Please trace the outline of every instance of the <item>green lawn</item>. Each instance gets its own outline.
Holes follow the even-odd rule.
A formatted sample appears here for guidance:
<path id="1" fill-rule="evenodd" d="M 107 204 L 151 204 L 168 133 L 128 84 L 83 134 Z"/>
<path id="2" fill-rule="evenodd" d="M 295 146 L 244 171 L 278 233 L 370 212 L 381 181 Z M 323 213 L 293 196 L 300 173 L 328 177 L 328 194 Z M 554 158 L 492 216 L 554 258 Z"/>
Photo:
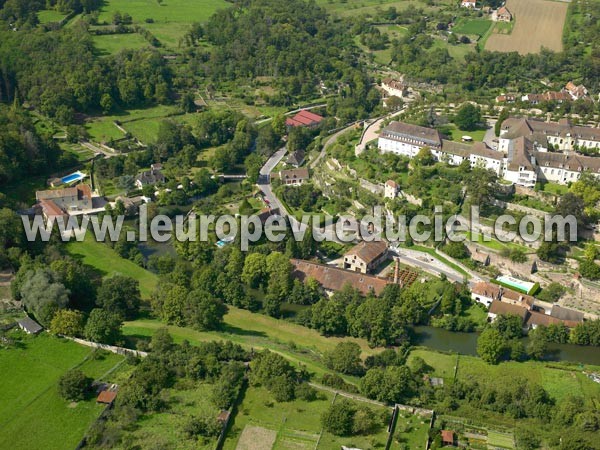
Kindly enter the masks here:
<path id="1" fill-rule="evenodd" d="M 137 49 L 151 47 L 147 40 L 137 33 L 129 33 L 125 34 L 97 35 L 92 37 L 94 44 L 100 55 L 112 55 L 118 53 L 124 49 Z"/>
<path id="2" fill-rule="evenodd" d="M 396 426 L 391 448 L 406 448 L 412 450 L 420 450 L 424 448 L 427 442 L 430 420 L 430 418 L 411 414 L 405 411 L 399 411 L 397 419 Z"/>
<path id="3" fill-rule="evenodd" d="M 448 133 L 450 139 L 457 142 L 461 142 L 463 136 L 469 136 L 476 142 L 482 142 L 485 136 L 486 130 L 484 129 L 479 129 L 471 131 L 463 130 L 459 129 L 456 125 L 451 125 L 444 130 L 445 133 Z"/>
<path id="4" fill-rule="evenodd" d="M 96 242 L 89 233 L 84 242 L 69 242 L 66 246 L 68 252 L 75 258 L 81 258 L 82 262 L 92 267 L 101 272 L 103 276 L 111 276 L 117 274 L 125 275 L 133 278 L 139 281 L 142 297 L 148 299 L 156 286 L 158 279 L 156 275 L 137 265 L 131 261 L 121 258 L 118 254 L 105 244 Z"/>
<path id="5" fill-rule="evenodd" d="M 99 18 L 99 23 L 105 22 L 112 23 L 112 19 L 115 12 L 127 13 L 132 16 L 134 24 L 138 24 L 149 30 L 163 45 L 172 48 L 177 48 L 180 40 L 193 22 L 205 22 L 216 10 L 230 7 L 231 3 L 221 0 L 170 0 L 159 2 L 155 0 L 107 0 L 101 10 Z M 152 19 L 155 23 L 146 23 L 146 19 Z M 131 41 L 124 41 L 125 45 Z"/>
<path id="6" fill-rule="evenodd" d="M 67 14 L 54 10 L 42 10 L 37 13 L 38 19 L 41 24 L 44 24 L 54 22 L 60 22 Z"/>
<path id="7" fill-rule="evenodd" d="M 350 16 L 366 14 L 377 15 L 383 10 L 393 7 L 399 11 L 418 7 L 428 11 L 435 10 L 437 6 L 430 6 L 418 0 L 404 0 L 400 1 L 396 0 L 317 0 L 316 3 L 333 13 L 339 14 L 343 16 Z M 436 5 L 451 4 L 448 0 L 435 1 Z"/>
<path id="8" fill-rule="evenodd" d="M 433 351 L 422 348 L 418 348 L 411 351 L 408 360 L 408 364 L 416 357 L 420 357 L 430 366 L 434 369 L 431 375 L 443 378 L 446 383 L 449 383 L 453 381 L 455 368 L 457 361 L 457 355 L 452 355 Z"/>
<path id="9" fill-rule="evenodd" d="M 545 192 L 556 195 L 562 195 L 566 194 L 569 190 L 568 186 L 549 182 L 541 184 L 542 191 Z"/>
<path id="10" fill-rule="evenodd" d="M 492 24 L 491 20 L 481 19 L 470 19 L 466 20 L 461 20 L 456 26 L 451 29 L 453 33 L 482 36 L 488 31 Z"/>
<path id="11" fill-rule="evenodd" d="M 103 406 L 97 405 L 94 398 L 73 405 L 58 396 L 57 385 L 58 380 L 68 369 L 78 366 L 90 377 L 98 379 L 124 359 L 120 356 L 112 354 L 103 355 L 103 359 L 85 361 L 92 353 L 92 349 L 43 333 L 35 338 L 16 331 L 13 336 L 20 336 L 20 343 L 16 346 L 0 352 L 0 371 L 2 378 L 0 385 L 0 448 L 13 450 L 38 448 L 62 450 L 66 448 L 75 448 L 87 429 L 102 411 Z"/>

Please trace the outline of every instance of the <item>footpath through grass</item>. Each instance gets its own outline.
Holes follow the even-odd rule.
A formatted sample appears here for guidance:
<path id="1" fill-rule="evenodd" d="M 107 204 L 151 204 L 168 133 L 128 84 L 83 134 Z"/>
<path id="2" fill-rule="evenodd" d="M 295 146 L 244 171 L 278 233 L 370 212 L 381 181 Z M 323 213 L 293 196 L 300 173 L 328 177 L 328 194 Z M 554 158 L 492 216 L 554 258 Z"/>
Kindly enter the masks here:
<path id="1" fill-rule="evenodd" d="M 17 344 L 13 347 L 0 351 L 0 372 L 2 376 L 0 389 L 0 448 L 15 450 L 75 448 L 87 429 L 99 415 L 103 409 L 103 405 L 97 405 L 94 397 L 82 402 L 72 404 L 59 396 L 57 389 L 58 379 L 68 370 L 77 366 L 88 376 L 97 379 L 123 360 L 122 356 L 111 354 L 104 355 L 101 359 L 87 359 L 92 353 L 91 349 L 67 340 L 60 339 L 44 333 L 34 337 L 15 331 L 14 336 L 18 339 Z"/>
<path id="2" fill-rule="evenodd" d="M 149 299 L 158 282 L 158 277 L 153 273 L 139 266 L 133 262 L 122 258 L 112 249 L 103 243 L 94 241 L 92 237 L 88 235 L 83 242 L 69 242 L 66 246 L 67 250 L 72 256 L 97 270 L 104 276 L 110 276 L 118 274 L 131 277 L 139 281 L 142 298 Z"/>

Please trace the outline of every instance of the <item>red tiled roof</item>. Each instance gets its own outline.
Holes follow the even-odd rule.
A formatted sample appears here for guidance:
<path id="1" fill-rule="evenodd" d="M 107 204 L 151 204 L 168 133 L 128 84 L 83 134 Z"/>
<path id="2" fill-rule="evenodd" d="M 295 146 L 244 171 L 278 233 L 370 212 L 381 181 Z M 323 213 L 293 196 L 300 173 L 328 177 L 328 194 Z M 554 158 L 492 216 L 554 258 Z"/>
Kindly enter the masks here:
<path id="1" fill-rule="evenodd" d="M 321 122 L 324 118 L 319 115 L 306 110 L 301 110 L 303 111 L 298 112 L 295 116 L 287 119 L 286 121 L 286 125 L 291 126 L 308 126 L 315 125 Z"/>
<path id="2" fill-rule="evenodd" d="M 111 404 L 115 399 L 118 392 L 114 391 L 109 391 L 105 390 L 101 392 L 100 393 L 97 398 L 97 403 Z"/>
<path id="3" fill-rule="evenodd" d="M 445 442 L 453 442 L 454 440 L 454 432 L 450 430 L 441 430 L 442 441 Z"/>
<path id="4" fill-rule="evenodd" d="M 332 291 L 340 291 L 346 284 L 350 284 L 353 288 L 358 289 L 361 293 L 367 295 L 372 289 L 376 295 L 380 295 L 389 281 L 384 279 L 338 268 L 324 265 L 303 260 L 291 259 L 291 262 L 294 267 L 293 277 L 303 282 L 308 278 L 312 278 L 321 284 L 324 289 Z"/>
<path id="5" fill-rule="evenodd" d="M 40 200 L 40 205 L 46 217 L 57 217 L 65 215 L 64 211 L 52 200 Z"/>

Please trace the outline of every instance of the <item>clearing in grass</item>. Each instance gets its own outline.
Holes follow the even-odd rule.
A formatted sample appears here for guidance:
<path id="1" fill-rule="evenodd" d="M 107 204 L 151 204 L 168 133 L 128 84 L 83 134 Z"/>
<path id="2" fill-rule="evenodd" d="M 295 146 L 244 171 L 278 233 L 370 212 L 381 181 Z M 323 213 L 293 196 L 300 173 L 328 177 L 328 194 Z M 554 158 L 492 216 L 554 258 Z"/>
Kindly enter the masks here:
<path id="1" fill-rule="evenodd" d="M 68 370 L 75 367 L 81 369 L 88 377 L 99 379 L 124 360 L 122 356 L 102 352 L 97 359 L 93 357 L 94 351 L 87 347 L 43 333 L 34 337 L 15 330 L 10 336 L 18 342 L 13 346 L 0 352 L 0 371 L 2 378 L 0 385 L 0 448 L 9 448 L 13 450 L 38 448 L 53 449 L 75 448 L 89 426 L 100 414 L 104 407 L 95 403 L 95 395 L 86 400 L 72 404 L 59 396 L 57 386 L 59 378 Z"/>

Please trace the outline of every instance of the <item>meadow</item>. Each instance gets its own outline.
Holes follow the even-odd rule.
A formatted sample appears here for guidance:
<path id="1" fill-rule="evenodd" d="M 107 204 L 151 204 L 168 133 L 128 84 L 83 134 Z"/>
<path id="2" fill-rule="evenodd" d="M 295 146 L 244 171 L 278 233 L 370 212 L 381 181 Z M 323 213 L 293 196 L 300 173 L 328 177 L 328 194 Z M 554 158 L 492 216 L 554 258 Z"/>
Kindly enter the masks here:
<path id="1" fill-rule="evenodd" d="M 156 286 L 158 279 L 156 275 L 139 266 L 133 262 L 122 258 L 112 249 L 103 243 L 94 241 L 89 234 L 83 242 L 69 242 L 66 246 L 68 253 L 73 257 L 80 260 L 84 264 L 91 266 L 102 274 L 102 276 L 111 276 L 117 274 L 128 276 L 133 278 L 139 281 L 142 298 L 149 299 L 151 294 Z"/>
<path id="2" fill-rule="evenodd" d="M 418 0 L 325 0 L 316 0 L 316 3 L 325 8 L 328 12 L 345 16 L 364 14 L 377 15 L 383 10 L 393 7 L 400 11 L 412 8 L 421 8 L 427 11 L 435 9 L 440 6 L 452 4 L 450 0 L 437 0 L 430 2 L 426 2 Z"/>
<path id="3" fill-rule="evenodd" d="M 126 13 L 132 16 L 134 24 L 138 24 L 149 30 L 165 47 L 178 48 L 180 40 L 187 31 L 190 25 L 195 22 L 205 22 L 219 9 L 227 8 L 232 5 L 224 0 L 168 0 L 164 1 L 154 0 L 106 0 L 100 12 L 99 23 L 111 23 L 115 12 Z M 133 41 L 126 39 L 125 43 L 129 46 Z M 152 23 L 147 23 L 147 19 L 152 19 Z M 125 37 L 131 38 L 132 34 Z"/>
<path id="4" fill-rule="evenodd" d="M 16 346 L 0 351 L 0 372 L 2 376 L 0 387 L 0 430 L 0 448 L 8 448 L 12 450 L 38 448 L 61 450 L 65 448 L 75 448 L 87 429 L 105 407 L 96 404 L 95 397 L 76 403 L 71 403 L 58 396 L 57 383 L 61 375 L 71 368 L 77 367 L 93 379 L 104 379 L 112 369 L 123 361 L 123 357 L 112 354 L 103 354 L 100 359 L 91 358 L 93 351 L 87 347 L 43 333 L 33 338 L 19 331 L 12 334 L 17 340 Z"/>
<path id="5" fill-rule="evenodd" d="M 452 28 L 452 32 L 460 34 L 473 35 L 483 36 L 489 29 L 492 24 L 491 20 L 481 19 L 470 19 L 461 21 L 456 25 Z"/>

